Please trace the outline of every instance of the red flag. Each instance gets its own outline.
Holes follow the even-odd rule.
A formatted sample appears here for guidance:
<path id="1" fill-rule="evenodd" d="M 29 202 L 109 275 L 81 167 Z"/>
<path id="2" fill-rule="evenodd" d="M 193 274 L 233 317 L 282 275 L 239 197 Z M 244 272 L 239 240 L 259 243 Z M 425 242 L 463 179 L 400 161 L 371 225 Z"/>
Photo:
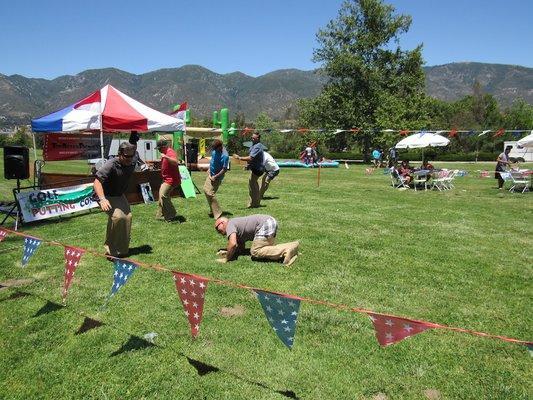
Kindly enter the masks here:
<path id="1" fill-rule="evenodd" d="M 310 131 L 308 128 L 300 128 L 296 130 L 298 131 L 296 132 L 302 133 L 306 133 Z"/>
<path id="2" fill-rule="evenodd" d="M 170 115 L 176 118 L 180 119 L 185 120 L 185 113 L 188 107 L 188 103 L 186 102 L 182 103 L 181 103 L 178 109 L 173 111 Z"/>
<path id="3" fill-rule="evenodd" d="M 456 137 L 458 132 L 457 133 L 457 129 L 453 128 L 449 133 L 448 135 L 451 139 L 451 137 Z"/>
<path id="4" fill-rule="evenodd" d="M 409 130 L 400 130 L 399 134 L 402 136 L 407 136 L 409 132 Z"/>
<path id="5" fill-rule="evenodd" d="M 198 276 L 173 272 L 173 277 L 176 285 L 176 289 L 182 302 L 185 313 L 189 321 L 191 329 L 191 333 L 194 338 L 199 334 L 199 326 L 201 322 L 203 313 L 204 298 L 207 287 L 208 280 Z"/>
<path id="6" fill-rule="evenodd" d="M 372 321 L 376 332 L 376 338 L 381 346 L 386 346 L 400 341 L 406 338 L 422 332 L 428 329 L 432 328 L 432 326 L 410 320 L 394 317 L 381 315 L 379 314 L 368 313 L 368 314 Z"/>
<path id="7" fill-rule="evenodd" d="M 2 242 L 5 238 L 7 236 L 8 232 L 3 229 L 0 228 L 0 242 Z"/>
<path id="8" fill-rule="evenodd" d="M 350 131 L 355 134 L 359 132 L 361 129 L 359 128 L 351 128 Z"/>
<path id="9" fill-rule="evenodd" d="M 65 300 L 73 277 L 76 269 L 79 263 L 81 257 L 84 253 L 84 250 L 72 247 L 65 246 L 64 251 L 65 267 L 64 278 L 64 284 L 62 296 L 64 301 Z"/>
<path id="10" fill-rule="evenodd" d="M 505 134 L 505 129 L 501 128 L 492 136 L 494 137 L 498 137 L 503 136 L 504 132 Z"/>

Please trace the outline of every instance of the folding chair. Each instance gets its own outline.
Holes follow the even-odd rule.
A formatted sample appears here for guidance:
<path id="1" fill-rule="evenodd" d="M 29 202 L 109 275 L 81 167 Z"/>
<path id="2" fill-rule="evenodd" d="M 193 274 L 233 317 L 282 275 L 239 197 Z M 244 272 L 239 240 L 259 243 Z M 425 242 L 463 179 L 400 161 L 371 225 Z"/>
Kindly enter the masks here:
<path id="1" fill-rule="evenodd" d="M 408 184 L 406 183 L 407 181 L 404 177 L 403 178 L 395 168 L 390 168 L 390 173 L 392 185 L 395 188 L 409 188 Z"/>
<path id="2" fill-rule="evenodd" d="M 529 191 L 529 184 L 528 179 L 523 176 L 521 172 L 514 172 L 512 171 L 509 173 L 510 177 L 509 181 L 510 180 L 512 185 L 510 189 L 508 190 L 511 192 L 516 192 L 516 190 L 521 188 L 522 187 L 521 193 L 526 193 L 524 192 Z"/>
<path id="3" fill-rule="evenodd" d="M 427 176 L 425 175 L 420 175 L 414 174 L 413 183 L 415 191 L 417 191 L 417 187 L 420 185 L 424 187 L 424 190 L 427 191 Z"/>
<path id="4" fill-rule="evenodd" d="M 432 188 L 436 188 L 440 191 L 447 190 L 448 188 L 446 185 L 446 179 L 450 171 L 446 170 L 441 170 L 440 172 L 439 170 L 437 177 L 432 180 Z"/>

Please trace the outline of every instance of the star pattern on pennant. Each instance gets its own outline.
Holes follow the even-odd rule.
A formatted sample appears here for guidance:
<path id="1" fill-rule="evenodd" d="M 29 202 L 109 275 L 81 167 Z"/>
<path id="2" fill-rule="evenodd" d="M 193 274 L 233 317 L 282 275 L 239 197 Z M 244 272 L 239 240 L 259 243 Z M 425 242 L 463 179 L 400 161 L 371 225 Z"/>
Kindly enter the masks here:
<path id="1" fill-rule="evenodd" d="M 22 259 L 22 266 L 24 267 L 28 264 L 29 260 L 40 245 L 43 242 L 40 240 L 35 238 L 25 237 L 24 240 L 24 245 Z"/>
<path id="2" fill-rule="evenodd" d="M 0 242 L 1 242 L 5 239 L 8 234 L 8 232 L 3 229 L 0 228 Z"/>
<path id="3" fill-rule="evenodd" d="M 369 316 L 374 326 L 376 333 L 376 338 L 381 346 L 386 346 L 400 341 L 408 337 L 413 336 L 426 330 L 431 328 L 431 326 L 421 323 L 396 317 L 386 316 L 378 314 L 368 313 Z"/>
<path id="4" fill-rule="evenodd" d="M 192 337 L 196 337 L 199 332 L 199 328 L 203 315 L 203 309 L 208 281 L 206 278 L 192 275 L 182 274 L 177 272 L 173 272 L 173 278 L 175 282 L 176 289 L 183 305 L 185 315 L 186 315 L 190 324 Z"/>
<path id="5" fill-rule="evenodd" d="M 256 290 L 255 292 L 270 325 L 279 338 L 290 350 L 293 346 L 296 332 L 297 319 L 300 305 L 300 300 L 268 292 Z"/>
<path id="6" fill-rule="evenodd" d="M 64 283 L 62 296 L 64 300 L 67 295 L 70 286 L 76 269 L 79 264 L 81 256 L 85 253 L 83 250 L 72 247 L 65 246 L 64 251 L 64 258 L 65 262 L 64 277 Z"/>
<path id="7" fill-rule="evenodd" d="M 119 289 L 126 284 L 129 278 L 136 268 L 138 268 L 136 264 L 131 262 L 118 259 L 114 261 L 114 278 L 113 285 L 111 289 L 110 297 L 114 296 Z"/>

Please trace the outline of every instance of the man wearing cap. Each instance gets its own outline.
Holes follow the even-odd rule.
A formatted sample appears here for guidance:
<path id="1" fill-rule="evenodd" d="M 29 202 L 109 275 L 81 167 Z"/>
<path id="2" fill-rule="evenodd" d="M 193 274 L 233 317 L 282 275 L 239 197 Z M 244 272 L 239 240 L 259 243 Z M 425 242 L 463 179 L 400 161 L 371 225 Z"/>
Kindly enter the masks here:
<path id="1" fill-rule="evenodd" d="M 234 156 L 239 160 L 247 161 L 250 172 L 249 183 L 249 192 L 250 200 L 249 198 L 248 208 L 256 208 L 260 206 L 261 196 L 258 180 L 263 174 L 264 170 L 264 164 L 263 166 L 265 148 L 260 142 L 260 134 L 255 132 L 252 136 L 252 142 L 253 144 L 250 148 L 248 156 L 244 157 L 237 155 Z"/>
<path id="2" fill-rule="evenodd" d="M 167 140 L 163 139 L 157 141 L 157 148 L 161 154 L 161 173 L 163 180 L 159 190 L 159 194 L 158 209 L 156 215 L 157 219 L 169 222 L 176 220 L 176 210 L 171 201 L 171 194 L 172 190 L 181 184 L 181 180 L 178 166 L 178 162 L 176 154 L 174 150 L 170 148 Z"/>
<path id="3" fill-rule="evenodd" d="M 277 222 L 272 216 L 256 214 L 245 217 L 240 217 L 229 219 L 222 217 L 217 219 L 215 223 L 215 229 L 221 234 L 226 236 L 228 240 L 227 250 L 218 253 L 224 257 L 217 260 L 224 263 L 236 259 L 239 253 L 243 252 L 246 241 L 252 241 L 252 245 L 250 250 L 252 258 L 278 261 L 282 261 L 284 265 L 288 266 L 292 265 L 297 258 L 299 245 L 298 241 L 275 245 L 275 239 L 277 231 Z"/>
<path id="4" fill-rule="evenodd" d="M 227 151 L 224 149 L 222 140 L 216 139 L 212 145 L 211 159 L 207 177 L 206 178 L 203 189 L 210 209 L 210 215 L 216 219 L 222 215 L 222 210 L 215 195 L 219 188 L 226 172 L 229 168 L 229 157 Z"/>
<path id="5" fill-rule="evenodd" d="M 95 174 L 94 190 L 99 202 L 101 209 L 108 214 L 108 219 L 105 243 L 104 245 L 106 254 L 115 257 L 126 257 L 129 251 L 129 247 L 132 215 L 130 206 L 124 194 L 126 191 L 131 177 L 134 171 L 134 166 L 132 162 L 136 150 L 132 144 L 124 142 L 120 144 L 118 151 L 118 156 L 108 160 L 105 163 Z"/>

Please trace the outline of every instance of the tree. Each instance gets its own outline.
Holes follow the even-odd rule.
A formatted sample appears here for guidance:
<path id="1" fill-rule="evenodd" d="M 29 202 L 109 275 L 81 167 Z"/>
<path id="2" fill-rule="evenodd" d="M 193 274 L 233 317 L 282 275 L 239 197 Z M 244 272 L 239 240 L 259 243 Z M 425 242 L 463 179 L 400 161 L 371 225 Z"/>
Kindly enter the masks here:
<path id="1" fill-rule="evenodd" d="M 320 47 L 314 50 L 313 61 L 323 63 L 321 72 L 327 76 L 328 80 L 319 96 L 312 100 L 300 102 L 300 118 L 302 123 L 311 126 L 338 128 L 358 127 L 363 129 L 363 141 L 364 153 L 368 154 L 371 140 L 380 140 L 375 133 L 376 129 L 393 126 L 422 127 L 429 122 L 425 107 L 424 85 L 425 79 L 422 64 L 421 45 L 410 51 L 402 50 L 399 46 L 399 36 L 408 31 L 412 17 L 404 15 L 395 15 L 393 6 L 385 4 L 380 0 L 346 0 L 341 7 L 337 19 L 330 21 L 325 29 L 318 30 L 317 39 Z"/>

